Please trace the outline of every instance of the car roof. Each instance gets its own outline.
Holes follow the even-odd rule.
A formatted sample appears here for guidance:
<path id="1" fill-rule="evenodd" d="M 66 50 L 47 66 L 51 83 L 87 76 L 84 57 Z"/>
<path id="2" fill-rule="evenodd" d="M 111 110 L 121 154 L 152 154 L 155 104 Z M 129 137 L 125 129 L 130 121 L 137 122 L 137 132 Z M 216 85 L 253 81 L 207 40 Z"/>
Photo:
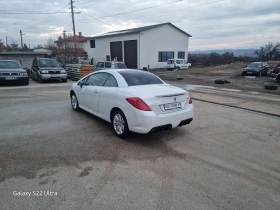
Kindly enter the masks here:
<path id="1" fill-rule="evenodd" d="M 6 61 L 10 61 L 19 62 L 17 60 L 0 60 L 1 61 L 8 62 Z"/>

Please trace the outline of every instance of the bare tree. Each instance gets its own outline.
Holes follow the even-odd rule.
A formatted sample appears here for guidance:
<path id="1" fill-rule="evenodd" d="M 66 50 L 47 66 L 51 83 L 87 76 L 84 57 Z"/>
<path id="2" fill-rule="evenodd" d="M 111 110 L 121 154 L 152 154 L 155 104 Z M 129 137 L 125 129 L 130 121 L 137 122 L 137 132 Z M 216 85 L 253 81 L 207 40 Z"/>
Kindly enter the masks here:
<path id="1" fill-rule="evenodd" d="M 57 47 L 54 41 L 55 41 L 53 37 L 48 37 L 44 45 L 42 45 L 46 48 L 51 50 L 55 50 Z"/>
<path id="2" fill-rule="evenodd" d="M 280 59 L 280 43 L 276 43 L 274 44 L 271 42 L 270 42 L 264 46 L 261 46 L 259 50 L 256 50 L 254 54 L 258 56 L 259 58 L 260 59 L 264 61 L 271 60 L 276 59 L 274 60 Z"/>

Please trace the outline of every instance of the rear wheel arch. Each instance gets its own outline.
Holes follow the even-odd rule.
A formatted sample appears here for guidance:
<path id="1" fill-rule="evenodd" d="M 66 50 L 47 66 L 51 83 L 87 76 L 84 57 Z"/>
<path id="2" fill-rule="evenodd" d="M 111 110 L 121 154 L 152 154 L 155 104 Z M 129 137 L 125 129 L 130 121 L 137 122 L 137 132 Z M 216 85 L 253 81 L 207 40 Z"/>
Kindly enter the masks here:
<path id="1" fill-rule="evenodd" d="M 113 116 L 116 111 L 121 111 L 122 113 L 122 110 L 120 108 L 116 107 L 115 107 L 111 109 L 110 115 L 110 119 L 111 123 L 113 120 Z"/>

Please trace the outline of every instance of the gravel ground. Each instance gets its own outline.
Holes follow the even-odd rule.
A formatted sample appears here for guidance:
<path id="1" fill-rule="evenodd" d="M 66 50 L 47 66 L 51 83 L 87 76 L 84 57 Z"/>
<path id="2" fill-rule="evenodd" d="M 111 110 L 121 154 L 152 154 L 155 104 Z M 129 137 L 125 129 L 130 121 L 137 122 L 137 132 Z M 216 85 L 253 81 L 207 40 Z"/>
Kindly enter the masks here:
<path id="1" fill-rule="evenodd" d="M 177 77 L 182 77 L 185 83 L 191 84 L 212 86 L 228 88 L 232 88 L 244 90 L 262 92 L 280 94 L 280 89 L 278 86 L 278 90 L 268 90 L 264 89 L 265 84 L 275 84 L 279 86 L 279 82 L 270 79 L 269 75 L 264 75 L 260 77 L 245 77 L 241 75 L 241 71 L 248 63 L 236 62 L 231 64 L 212 67 L 198 68 L 193 68 L 186 70 L 173 71 L 169 71 L 165 69 L 155 69 L 150 72 L 157 74 L 161 78 L 165 80 L 177 80 Z M 231 83 L 219 85 L 214 83 L 216 79 L 224 79 L 229 81 Z"/>

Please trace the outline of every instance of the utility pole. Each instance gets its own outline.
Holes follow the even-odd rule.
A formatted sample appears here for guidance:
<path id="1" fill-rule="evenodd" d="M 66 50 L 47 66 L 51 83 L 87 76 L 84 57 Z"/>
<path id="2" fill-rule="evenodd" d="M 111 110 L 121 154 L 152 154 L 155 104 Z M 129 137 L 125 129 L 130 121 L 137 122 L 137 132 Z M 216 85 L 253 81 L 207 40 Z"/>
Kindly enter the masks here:
<path id="1" fill-rule="evenodd" d="M 22 30 L 20 28 L 20 32 L 21 42 L 21 47 L 23 50 L 23 42 L 22 37 L 23 33 L 22 35 Z"/>
<path id="2" fill-rule="evenodd" d="M 67 31 L 63 30 L 63 36 L 64 50 L 64 63 L 66 63 L 66 44 L 65 40 L 66 36 L 66 32 Z"/>
<path id="3" fill-rule="evenodd" d="M 73 5 L 74 1 L 72 0 L 70 0 L 71 7 L 72 21 L 73 27 L 74 41 L 74 49 L 75 61 L 75 63 L 77 59 L 76 50 L 76 34 L 75 27 L 74 12 L 73 8 L 74 6 Z"/>

